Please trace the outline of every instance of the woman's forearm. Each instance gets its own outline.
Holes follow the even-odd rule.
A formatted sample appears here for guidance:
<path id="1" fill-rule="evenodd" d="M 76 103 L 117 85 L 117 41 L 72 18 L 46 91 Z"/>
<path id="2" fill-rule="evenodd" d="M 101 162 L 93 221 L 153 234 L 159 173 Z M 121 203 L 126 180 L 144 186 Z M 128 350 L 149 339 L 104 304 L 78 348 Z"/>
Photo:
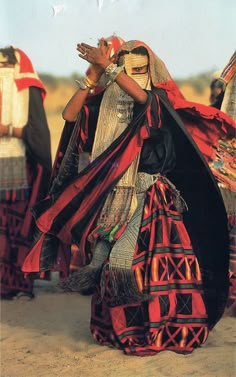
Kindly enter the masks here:
<path id="1" fill-rule="evenodd" d="M 70 122 L 76 121 L 78 114 L 80 111 L 85 101 L 90 89 L 88 88 L 84 89 L 78 89 L 69 101 L 66 106 L 62 113 L 63 119 Z"/>
<path id="2" fill-rule="evenodd" d="M 133 98 L 135 102 L 143 104 L 147 101 L 147 94 L 133 79 L 123 72 L 120 72 L 116 78 L 115 80 L 118 85 L 131 97 Z"/>
<path id="3" fill-rule="evenodd" d="M 147 94 L 133 78 L 129 77 L 125 72 L 121 71 L 116 77 L 114 81 L 119 85 L 121 89 L 125 91 L 129 96 L 133 98 L 135 102 L 141 103 L 145 103 L 147 100 Z M 115 65 L 108 60 L 105 60 L 101 65 L 106 74 L 106 70 L 110 64 Z M 117 67 L 118 70 L 121 67 Z"/>

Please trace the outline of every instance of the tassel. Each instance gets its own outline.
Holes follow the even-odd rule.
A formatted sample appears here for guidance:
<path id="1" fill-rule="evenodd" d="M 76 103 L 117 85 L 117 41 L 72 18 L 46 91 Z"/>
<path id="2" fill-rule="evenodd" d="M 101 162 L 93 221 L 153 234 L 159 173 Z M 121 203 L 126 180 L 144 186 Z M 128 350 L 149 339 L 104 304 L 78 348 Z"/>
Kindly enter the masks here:
<path id="1" fill-rule="evenodd" d="M 134 303 L 153 300 L 153 298 L 150 294 L 141 292 L 138 289 L 133 270 L 122 269 L 120 268 L 113 268 L 109 270 L 109 281 L 111 293 L 113 298 L 111 304 L 112 307 L 121 305 Z"/>
<path id="2" fill-rule="evenodd" d="M 96 268 L 89 265 L 86 266 L 81 268 L 78 271 L 74 272 L 68 277 L 60 281 L 57 286 L 66 292 L 77 292 L 84 295 L 89 295 L 93 294 L 96 287 L 99 283 L 101 271 L 101 268 Z"/>
<path id="3" fill-rule="evenodd" d="M 161 177 L 165 180 L 163 181 L 169 184 L 171 192 L 173 196 L 173 201 L 176 208 L 179 213 L 181 214 L 186 211 L 188 211 L 188 207 L 187 204 L 183 198 L 180 194 L 180 191 L 177 190 L 175 185 L 167 178 L 165 177 Z"/>
<path id="4" fill-rule="evenodd" d="M 175 190 L 173 193 L 173 198 L 174 204 L 178 212 L 181 214 L 186 211 L 188 211 L 188 207 L 185 201 L 178 190 Z"/>

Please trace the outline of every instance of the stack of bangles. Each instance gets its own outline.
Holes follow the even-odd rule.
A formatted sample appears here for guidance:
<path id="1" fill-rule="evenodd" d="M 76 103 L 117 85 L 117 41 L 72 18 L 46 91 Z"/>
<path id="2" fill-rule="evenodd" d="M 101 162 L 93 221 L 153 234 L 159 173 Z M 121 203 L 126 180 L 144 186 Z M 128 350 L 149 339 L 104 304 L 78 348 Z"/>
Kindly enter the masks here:
<path id="1" fill-rule="evenodd" d="M 87 76 L 84 78 L 84 83 L 89 89 L 93 89 L 97 86 L 97 82 L 95 82 L 92 80 Z"/>
<path id="2" fill-rule="evenodd" d="M 92 94 L 94 93 L 94 89 L 98 84 L 99 83 L 95 82 L 92 80 L 87 76 L 86 76 L 83 81 L 80 81 L 76 80 L 77 85 L 78 83 L 79 88 L 83 90 L 88 89 L 89 89 L 89 93 Z"/>

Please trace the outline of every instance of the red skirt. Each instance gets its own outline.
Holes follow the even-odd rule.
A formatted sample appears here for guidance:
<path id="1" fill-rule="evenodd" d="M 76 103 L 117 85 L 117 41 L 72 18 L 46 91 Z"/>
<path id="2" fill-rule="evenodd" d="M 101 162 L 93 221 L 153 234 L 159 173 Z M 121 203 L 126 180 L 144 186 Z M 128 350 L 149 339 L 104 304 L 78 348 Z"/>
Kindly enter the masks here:
<path id="1" fill-rule="evenodd" d="M 192 248 L 191 242 L 182 220 L 182 216 L 176 210 L 171 191 L 165 180 L 158 180 L 147 192 L 143 212 L 142 221 L 134 254 L 132 268 L 139 291 L 150 295 L 154 298 L 150 301 L 114 306 L 109 286 L 109 272 L 105 273 L 105 294 L 101 300 L 100 285 L 92 298 L 91 331 L 95 339 L 101 344 L 114 346 L 128 354 L 143 356 L 152 355 L 164 350 L 170 350 L 180 353 L 189 353 L 204 343 L 208 335 L 206 308 L 203 299 L 201 275 L 198 262 Z"/>

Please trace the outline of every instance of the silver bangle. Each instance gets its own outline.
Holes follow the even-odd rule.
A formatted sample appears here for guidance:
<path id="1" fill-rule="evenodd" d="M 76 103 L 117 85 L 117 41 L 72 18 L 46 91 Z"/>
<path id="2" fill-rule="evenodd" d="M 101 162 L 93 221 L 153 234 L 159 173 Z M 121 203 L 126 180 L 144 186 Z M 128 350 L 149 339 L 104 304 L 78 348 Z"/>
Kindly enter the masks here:
<path id="1" fill-rule="evenodd" d="M 124 66 L 117 66 L 117 64 L 111 63 L 105 69 L 105 73 L 109 78 L 109 82 L 108 80 L 107 87 L 110 83 L 114 82 L 118 75 L 124 70 Z"/>
<path id="2" fill-rule="evenodd" d="M 13 136 L 13 128 L 14 128 L 12 124 L 9 124 L 8 127 L 8 136 L 11 137 Z"/>

